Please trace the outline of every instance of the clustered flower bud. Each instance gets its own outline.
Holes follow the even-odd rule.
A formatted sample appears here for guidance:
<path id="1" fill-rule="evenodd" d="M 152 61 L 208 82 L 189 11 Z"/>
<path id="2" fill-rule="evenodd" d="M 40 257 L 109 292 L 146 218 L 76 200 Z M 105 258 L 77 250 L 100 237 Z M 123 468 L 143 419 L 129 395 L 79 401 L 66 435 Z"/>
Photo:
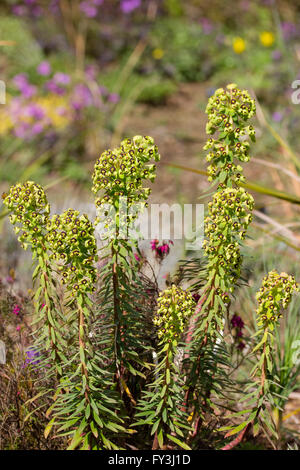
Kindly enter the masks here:
<path id="1" fill-rule="evenodd" d="M 152 137 L 146 136 L 136 136 L 131 139 L 126 139 L 122 141 L 120 147 L 110 150 L 104 151 L 96 162 L 93 175 L 93 184 L 92 191 L 97 195 L 100 191 L 100 196 L 96 200 L 96 206 L 100 207 L 104 203 L 114 204 L 120 197 L 127 197 L 127 203 L 128 207 L 138 202 L 146 201 L 150 194 L 151 190 L 143 187 L 143 181 L 147 179 L 153 182 L 156 176 L 156 166 L 151 161 L 160 161 L 160 155 Z"/>
<path id="2" fill-rule="evenodd" d="M 25 250 L 29 245 L 34 249 L 42 248 L 43 246 L 45 234 L 45 229 L 49 218 L 50 208 L 47 198 L 43 189 L 41 186 L 31 181 L 28 181 L 22 184 L 15 184 L 10 189 L 9 194 L 3 194 L 2 197 L 4 203 L 11 212 L 10 216 L 10 220 L 17 235 L 20 233 L 18 239 Z"/>
<path id="3" fill-rule="evenodd" d="M 158 327 L 158 337 L 163 339 L 166 342 L 179 337 L 184 331 L 188 320 L 193 313 L 195 308 L 195 302 L 190 292 L 181 289 L 173 284 L 170 288 L 163 291 L 158 298 L 158 308 L 153 320 L 154 324 Z"/>
<path id="4" fill-rule="evenodd" d="M 97 260 L 97 250 L 96 241 L 94 235 L 94 226 L 89 220 L 86 214 L 81 215 L 77 210 L 69 209 L 61 215 L 53 215 L 47 226 L 48 230 L 48 241 L 52 251 L 52 258 L 59 262 L 61 273 L 62 271 L 62 283 L 67 285 L 72 291 L 74 295 L 85 292 L 93 292 L 96 279 L 96 269 L 94 264 Z"/>
<path id="5" fill-rule="evenodd" d="M 219 88 L 209 100 L 206 111 L 209 117 L 206 129 L 207 134 L 211 134 L 219 133 L 213 138 L 209 138 L 203 149 L 210 150 L 206 158 L 208 162 L 212 162 L 208 168 L 209 182 L 217 179 L 223 182 L 228 177 L 235 180 L 237 183 L 245 181 L 242 172 L 242 166 L 234 164 L 234 158 L 242 162 L 249 162 L 249 142 L 244 139 L 248 136 L 255 141 L 255 131 L 252 125 L 245 125 L 245 122 L 254 116 L 256 110 L 255 103 L 247 91 L 238 89 L 235 84 L 229 84 L 226 90 Z"/>
<path id="6" fill-rule="evenodd" d="M 242 258 L 240 251 L 239 239 L 245 239 L 246 231 L 252 219 L 252 212 L 254 204 L 253 197 L 242 188 L 227 188 L 215 193 L 212 202 L 208 203 L 209 213 L 205 220 L 205 232 L 207 239 L 203 241 L 203 246 L 208 258 L 208 270 L 214 269 L 222 280 L 218 289 L 223 296 L 228 292 L 233 292 L 233 285 L 239 277 Z"/>
<path id="7" fill-rule="evenodd" d="M 262 286 L 256 295 L 257 300 L 259 305 L 256 311 L 258 319 L 258 325 L 265 327 L 275 323 L 282 317 L 281 308 L 286 309 L 291 301 L 293 291 L 294 292 L 299 292 L 299 286 L 294 277 L 283 272 L 279 275 L 275 269 L 267 274 L 263 279 Z"/>

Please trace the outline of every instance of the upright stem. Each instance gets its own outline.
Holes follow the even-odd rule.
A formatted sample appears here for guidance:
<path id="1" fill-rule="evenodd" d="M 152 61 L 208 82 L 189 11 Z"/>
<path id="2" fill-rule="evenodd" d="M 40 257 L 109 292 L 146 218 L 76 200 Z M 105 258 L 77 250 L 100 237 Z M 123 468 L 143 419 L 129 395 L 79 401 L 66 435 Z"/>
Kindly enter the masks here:
<path id="1" fill-rule="evenodd" d="M 121 362 L 121 352 L 120 348 L 121 334 L 120 307 L 119 292 L 119 283 L 117 269 L 117 265 L 118 261 L 117 252 L 112 245 L 112 256 L 115 260 L 112 266 L 113 293 L 114 324 L 115 329 L 114 334 L 114 360 L 116 368 L 115 376 L 115 380 L 118 385 L 120 391 L 121 389 L 121 372 L 120 368 Z"/>
<path id="2" fill-rule="evenodd" d="M 81 370 L 82 376 L 84 376 L 86 380 L 85 381 L 84 393 L 87 404 L 91 403 L 90 402 L 89 395 L 90 391 L 89 384 L 89 379 L 85 358 L 85 346 L 86 348 L 85 340 L 86 342 L 85 335 L 85 323 L 84 314 L 81 304 L 80 306 L 78 302 L 78 315 L 79 313 L 78 322 L 78 326 L 79 326 L 78 330 L 78 335 L 80 354 Z"/>

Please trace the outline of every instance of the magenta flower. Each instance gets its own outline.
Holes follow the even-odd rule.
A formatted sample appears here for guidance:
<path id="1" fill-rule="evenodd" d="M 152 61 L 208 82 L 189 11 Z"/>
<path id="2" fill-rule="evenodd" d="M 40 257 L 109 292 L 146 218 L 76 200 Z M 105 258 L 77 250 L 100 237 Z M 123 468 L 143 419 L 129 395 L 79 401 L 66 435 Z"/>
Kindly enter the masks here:
<path id="1" fill-rule="evenodd" d="M 15 316 L 19 315 L 20 311 L 21 311 L 21 307 L 17 304 L 16 304 L 13 309 L 13 314 L 17 315 Z"/>

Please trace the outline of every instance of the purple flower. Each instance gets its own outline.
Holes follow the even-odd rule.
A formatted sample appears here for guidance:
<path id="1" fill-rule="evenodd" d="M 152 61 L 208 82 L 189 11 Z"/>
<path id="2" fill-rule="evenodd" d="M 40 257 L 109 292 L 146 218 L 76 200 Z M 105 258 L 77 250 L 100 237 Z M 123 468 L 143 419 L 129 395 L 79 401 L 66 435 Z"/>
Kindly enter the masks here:
<path id="1" fill-rule="evenodd" d="M 38 120 L 42 119 L 45 115 L 45 113 L 43 109 L 39 106 L 33 103 L 30 104 L 24 108 L 24 112 L 26 116 L 31 117 Z"/>
<path id="2" fill-rule="evenodd" d="M 93 103 L 93 97 L 90 90 L 86 85 L 82 84 L 77 84 L 74 88 L 73 93 L 73 97 L 71 102 L 72 106 L 75 110 L 79 110 L 85 107 L 91 106 Z"/>
<path id="3" fill-rule="evenodd" d="M 37 68 L 38 73 L 43 76 L 48 76 L 51 72 L 51 67 L 49 63 L 50 62 L 44 61 L 40 63 Z"/>
<path id="4" fill-rule="evenodd" d="M 34 123 L 30 130 L 30 135 L 33 136 L 40 134 L 44 129 L 44 125 L 41 123 L 37 122 L 35 123 Z"/>
<path id="5" fill-rule="evenodd" d="M 27 12 L 27 10 L 26 6 L 22 5 L 14 5 L 12 8 L 12 12 L 17 16 L 25 16 Z"/>
<path id="6" fill-rule="evenodd" d="M 26 137 L 27 133 L 28 130 L 30 126 L 29 127 L 28 123 L 22 122 L 23 123 L 19 123 L 14 129 L 14 133 L 16 137 L 23 139 Z"/>
<path id="7" fill-rule="evenodd" d="M 37 88 L 29 83 L 26 74 L 18 74 L 13 78 L 13 82 L 18 89 L 20 91 L 24 98 L 31 98 L 37 92 Z"/>
<path id="8" fill-rule="evenodd" d="M 202 30 L 205 35 L 209 35 L 213 30 L 213 25 L 210 20 L 204 17 L 200 19 L 200 21 L 202 28 Z"/>
<path id="9" fill-rule="evenodd" d="M 46 89 L 51 92 L 58 95 L 62 95 L 65 93 L 65 89 L 61 87 L 53 80 L 49 80 L 45 85 Z"/>
<path id="10" fill-rule="evenodd" d="M 19 89 L 26 84 L 28 84 L 28 79 L 26 74 L 22 73 L 20 74 L 18 74 L 13 77 L 13 82 L 18 89 Z"/>
<path id="11" fill-rule="evenodd" d="M 42 15 L 43 11 L 43 10 L 38 4 L 37 6 L 36 0 L 23 0 L 23 5 L 20 5 L 22 4 L 12 6 L 12 11 L 15 15 L 20 16 L 32 16 L 37 17 Z"/>
<path id="12" fill-rule="evenodd" d="M 139 7 L 140 7 L 141 3 L 141 0 L 122 0 L 121 3 L 121 8 L 122 12 L 126 14 L 130 13 Z"/>
<path id="13" fill-rule="evenodd" d="M 280 50 L 275 50 L 272 52 L 272 56 L 273 60 L 277 61 L 281 59 L 282 58 L 282 54 Z"/>
<path id="14" fill-rule="evenodd" d="M 20 91 L 24 97 L 25 98 L 30 98 L 36 94 L 37 90 L 36 86 L 29 84 L 25 85 L 24 86 Z"/>
<path id="15" fill-rule="evenodd" d="M 272 115 L 272 117 L 273 121 L 278 122 L 280 122 L 282 120 L 283 116 L 283 114 L 281 112 L 277 111 L 275 111 Z"/>
<path id="16" fill-rule="evenodd" d="M 197 303 L 198 302 L 200 298 L 200 294 L 196 293 L 195 293 L 193 294 L 192 295 L 192 296 L 195 302 Z"/>
<path id="17" fill-rule="evenodd" d="M 51 0 L 49 7 L 49 9 L 53 15 L 56 15 L 60 13 L 59 2 L 59 0 Z"/>
<path id="18" fill-rule="evenodd" d="M 289 40 L 292 39 L 298 35 L 298 30 L 297 26 L 293 23 L 289 22 L 283 22 L 281 25 L 282 33 L 285 40 Z"/>
<path id="19" fill-rule="evenodd" d="M 23 367 L 25 367 L 28 365 L 35 365 L 39 363 L 40 361 L 38 358 L 40 357 L 40 353 L 37 351 L 33 349 L 28 349 L 25 354 L 26 354 L 26 358 Z"/>
<path id="20" fill-rule="evenodd" d="M 86 67 L 85 72 L 86 77 L 90 80 L 95 80 L 97 72 L 97 68 L 96 66 L 91 64 Z"/>
<path id="21" fill-rule="evenodd" d="M 96 7 L 89 2 L 87 1 L 85 1 L 80 3 L 80 9 L 88 18 L 92 18 L 96 16 L 97 16 L 98 10 Z"/>
<path id="22" fill-rule="evenodd" d="M 114 103 L 118 103 L 120 99 L 120 96 L 118 94 L 114 93 L 110 94 L 109 93 L 108 100 L 109 102 Z"/>
<path id="23" fill-rule="evenodd" d="M 68 85 L 70 82 L 70 76 L 67 74 L 61 72 L 57 72 L 54 76 L 53 78 L 54 82 L 55 83 L 59 85 Z"/>

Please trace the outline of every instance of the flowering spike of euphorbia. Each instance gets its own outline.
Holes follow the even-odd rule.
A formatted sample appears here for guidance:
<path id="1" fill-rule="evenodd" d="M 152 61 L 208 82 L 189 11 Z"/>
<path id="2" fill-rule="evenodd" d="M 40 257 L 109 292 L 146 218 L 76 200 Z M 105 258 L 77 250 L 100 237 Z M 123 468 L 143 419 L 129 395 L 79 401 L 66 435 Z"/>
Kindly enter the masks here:
<path id="1" fill-rule="evenodd" d="M 213 96 L 209 99 L 206 111 L 209 117 L 206 129 L 207 134 L 215 134 L 214 138 L 209 138 L 204 148 L 205 150 L 209 150 L 207 157 L 207 161 L 211 163 L 208 169 L 209 181 L 216 180 L 231 186 L 230 179 L 237 183 L 244 181 L 242 174 L 242 167 L 234 162 L 235 159 L 242 162 L 249 162 L 249 143 L 245 140 L 244 136 L 248 135 L 253 140 L 255 140 L 255 131 L 252 125 L 246 125 L 246 121 L 253 117 L 256 109 L 254 100 L 252 99 L 247 91 L 238 89 L 235 84 L 229 84 L 225 90 L 221 88 L 216 91 Z"/>
<path id="2" fill-rule="evenodd" d="M 143 187 L 143 181 L 148 179 L 153 182 L 156 175 L 156 168 L 152 161 L 159 161 L 160 155 L 152 137 L 146 136 L 136 136 L 131 139 L 126 139 L 122 141 L 120 146 L 112 150 L 107 150 L 103 152 L 95 164 L 93 176 L 93 184 L 92 191 L 96 194 L 102 192 L 95 202 L 98 207 L 103 203 L 108 203 L 112 204 L 120 197 L 127 197 L 127 201 L 128 207 L 136 203 L 145 201 L 149 197 L 150 189 Z"/>
<path id="3" fill-rule="evenodd" d="M 178 338 L 185 330 L 187 323 L 195 308 L 195 302 L 190 292 L 184 291 L 180 288 L 172 284 L 172 287 L 163 291 L 158 298 L 158 308 L 153 320 L 154 324 L 158 327 L 158 337 L 163 339 L 163 341 L 167 341 L 173 338 Z"/>
<path id="4" fill-rule="evenodd" d="M 233 292 L 234 285 L 240 275 L 240 270 L 242 258 L 240 252 L 239 240 L 244 239 L 248 227 L 252 219 L 252 212 L 254 204 L 253 197 L 242 188 L 227 188 L 217 192 L 213 195 L 213 201 L 208 204 L 209 208 L 209 213 L 205 221 L 205 232 L 207 239 L 203 242 L 203 246 L 208 258 L 208 264 L 210 271 L 214 270 L 216 276 L 224 281 L 218 285 L 219 293 L 224 296 L 226 292 Z"/>
<path id="5" fill-rule="evenodd" d="M 178 353 L 178 345 L 187 326 L 188 320 L 191 316 L 195 307 L 195 302 L 190 292 L 183 290 L 173 284 L 172 286 L 161 293 L 158 298 L 158 306 L 157 311 L 153 319 L 154 324 L 156 325 L 159 342 L 158 362 L 153 383 L 149 385 L 148 389 L 138 404 L 138 409 L 141 410 L 138 416 L 144 416 L 146 422 L 152 426 L 151 434 L 155 434 L 152 449 L 163 448 L 164 441 L 172 432 L 180 446 L 181 444 L 178 438 L 183 436 L 182 428 L 187 428 L 187 416 L 183 410 L 178 405 L 183 401 L 183 384 L 175 358 Z"/>
<path id="6" fill-rule="evenodd" d="M 259 305 L 256 311 L 257 315 L 257 323 L 259 327 L 263 327 L 265 328 L 276 323 L 281 316 L 282 316 L 281 311 L 282 308 L 286 309 L 291 300 L 293 292 L 299 291 L 299 287 L 295 280 L 294 276 L 284 273 L 278 274 L 276 270 L 273 270 L 263 279 L 262 286 L 256 296 Z"/>
<path id="7" fill-rule="evenodd" d="M 62 273 L 62 283 L 67 285 L 72 290 L 74 294 L 82 292 L 93 292 L 96 278 L 96 272 L 94 264 L 97 260 L 97 252 L 96 241 L 94 235 L 94 226 L 89 220 L 87 215 L 82 215 L 77 211 L 70 209 L 60 215 L 54 215 L 48 223 L 48 240 L 53 253 L 52 258 L 59 262 Z"/>
<path id="8" fill-rule="evenodd" d="M 22 184 L 19 183 L 12 186 L 8 194 L 3 194 L 3 202 L 11 212 L 10 216 L 10 220 L 14 227 L 15 232 L 18 234 L 22 231 L 18 238 L 24 249 L 31 245 L 33 250 L 37 249 L 41 250 L 44 243 L 46 225 L 48 221 L 50 210 L 50 206 L 44 191 L 40 185 L 31 181 L 28 181 Z"/>

